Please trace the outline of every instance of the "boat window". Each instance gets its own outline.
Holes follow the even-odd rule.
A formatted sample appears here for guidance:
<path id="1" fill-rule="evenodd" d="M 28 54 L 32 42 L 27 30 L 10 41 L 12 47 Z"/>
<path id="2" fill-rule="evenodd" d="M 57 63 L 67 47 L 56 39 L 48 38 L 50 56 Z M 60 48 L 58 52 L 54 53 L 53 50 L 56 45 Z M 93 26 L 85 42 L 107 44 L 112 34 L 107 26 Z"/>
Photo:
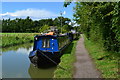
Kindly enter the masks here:
<path id="1" fill-rule="evenodd" d="M 45 48 L 49 48 L 50 46 L 50 39 L 48 38 L 43 38 L 42 41 L 42 47 Z"/>

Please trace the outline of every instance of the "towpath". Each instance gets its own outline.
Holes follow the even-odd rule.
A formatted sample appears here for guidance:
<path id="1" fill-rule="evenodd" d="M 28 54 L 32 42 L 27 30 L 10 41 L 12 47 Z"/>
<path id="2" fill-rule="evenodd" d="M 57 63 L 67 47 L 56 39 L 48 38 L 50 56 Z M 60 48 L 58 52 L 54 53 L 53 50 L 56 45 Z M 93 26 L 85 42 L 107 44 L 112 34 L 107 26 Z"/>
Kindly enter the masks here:
<path id="1" fill-rule="evenodd" d="M 76 50 L 76 55 L 75 53 L 76 57 L 76 62 L 74 63 L 75 71 L 73 77 L 74 78 L 100 78 L 100 73 L 96 68 L 91 58 L 88 53 L 88 52 L 85 47 L 84 44 L 84 39 L 82 34 L 81 37 L 77 43 Z"/>

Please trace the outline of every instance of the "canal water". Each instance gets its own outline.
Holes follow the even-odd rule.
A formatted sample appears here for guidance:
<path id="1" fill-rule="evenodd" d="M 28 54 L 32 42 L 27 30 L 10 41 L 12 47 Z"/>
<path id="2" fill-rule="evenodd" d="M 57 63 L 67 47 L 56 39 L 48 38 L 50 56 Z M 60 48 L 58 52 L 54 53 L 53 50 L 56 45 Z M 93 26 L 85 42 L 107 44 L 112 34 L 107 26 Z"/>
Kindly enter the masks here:
<path id="1" fill-rule="evenodd" d="M 1 54 L 2 52 L 0 52 L 0 80 L 2 77 L 2 59 Z M 1 48 L 0 50 L 1 51 Z"/>
<path id="2" fill-rule="evenodd" d="M 25 45 L 21 45 L 7 48 L 2 49 L 2 78 L 52 78 L 54 76 L 54 72 L 56 68 L 56 66 L 44 68 L 38 68 L 33 66 L 33 63 L 32 65 L 28 57 L 30 50 L 31 52 L 33 48 L 32 45 L 34 44 L 23 44 Z M 0 57 L 1 59 L 1 54 Z"/>

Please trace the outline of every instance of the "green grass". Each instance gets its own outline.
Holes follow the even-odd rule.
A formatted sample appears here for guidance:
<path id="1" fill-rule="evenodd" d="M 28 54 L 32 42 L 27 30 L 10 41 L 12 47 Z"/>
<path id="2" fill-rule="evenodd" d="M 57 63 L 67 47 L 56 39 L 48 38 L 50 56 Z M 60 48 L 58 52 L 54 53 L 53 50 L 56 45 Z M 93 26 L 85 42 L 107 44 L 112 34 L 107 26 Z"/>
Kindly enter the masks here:
<path id="1" fill-rule="evenodd" d="M 98 43 L 95 43 L 85 38 L 85 45 L 88 50 L 89 53 L 93 59 L 96 65 L 96 68 L 101 72 L 101 76 L 104 78 L 120 78 L 120 74 L 119 76 L 118 72 L 119 67 L 120 63 L 118 66 L 118 58 L 120 61 L 120 53 L 111 52 L 103 51 L 105 50 L 101 47 L 100 46 Z"/>
<path id="2" fill-rule="evenodd" d="M 34 38 L 35 35 L 39 33 L 1 33 L 2 38 L 2 42 L 1 43 L 3 44 L 0 44 L 0 47 L 7 47 L 20 44 L 31 42 L 33 42 Z"/>
<path id="3" fill-rule="evenodd" d="M 73 64 L 75 61 L 75 53 L 76 45 L 77 41 L 73 41 L 68 47 L 68 48 L 65 49 L 64 53 L 65 53 L 61 58 L 61 63 L 60 61 L 59 66 L 61 66 L 67 70 L 62 69 L 58 67 L 56 71 L 54 73 L 54 78 L 72 78 L 73 74 Z"/>

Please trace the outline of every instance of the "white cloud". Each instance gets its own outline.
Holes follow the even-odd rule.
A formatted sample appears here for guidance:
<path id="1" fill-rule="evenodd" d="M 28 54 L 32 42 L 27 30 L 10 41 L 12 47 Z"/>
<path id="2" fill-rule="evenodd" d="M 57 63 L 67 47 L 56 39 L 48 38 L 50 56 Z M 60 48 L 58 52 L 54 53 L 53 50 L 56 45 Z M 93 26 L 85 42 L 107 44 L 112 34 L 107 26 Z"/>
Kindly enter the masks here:
<path id="1" fill-rule="evenodd" d="M 2 16 L 10 15 L 8 16 L 18 16 L 12 13 L 6 12 L 8 13 L 0 14 Z"/>
<path id="2" fill-rule="evenodd" d="M 33 47 L 30 47 L 32 48 L 28 48 L 30 49 L 28 50 L 24 48 L 20 48 L 15 52 L 17 53 L 23 54 L 27 55 L 25 54 L 29 55 L 30 51 L 32 51 Z"/>
<path id="3" fill-rule="evenodd" d="M 65 16 L 66 12 L 66 11 L 64 11 L 63 13 Z"/>
<path id="4" fill-rule="evenodd" d="M 24 10 L 20 10 L 13 12 L 7 12 L 3 14 L 0 14 L 4 19 L 13 18 L 11 19 L 16 18 L 26 18 L 28 16 L 32 18 L 33 19 L 38 19 L 49 18 L 53 18 L 59 16 L 59 15 L 47 10 L 43 9 L 26 9 Z"/>

